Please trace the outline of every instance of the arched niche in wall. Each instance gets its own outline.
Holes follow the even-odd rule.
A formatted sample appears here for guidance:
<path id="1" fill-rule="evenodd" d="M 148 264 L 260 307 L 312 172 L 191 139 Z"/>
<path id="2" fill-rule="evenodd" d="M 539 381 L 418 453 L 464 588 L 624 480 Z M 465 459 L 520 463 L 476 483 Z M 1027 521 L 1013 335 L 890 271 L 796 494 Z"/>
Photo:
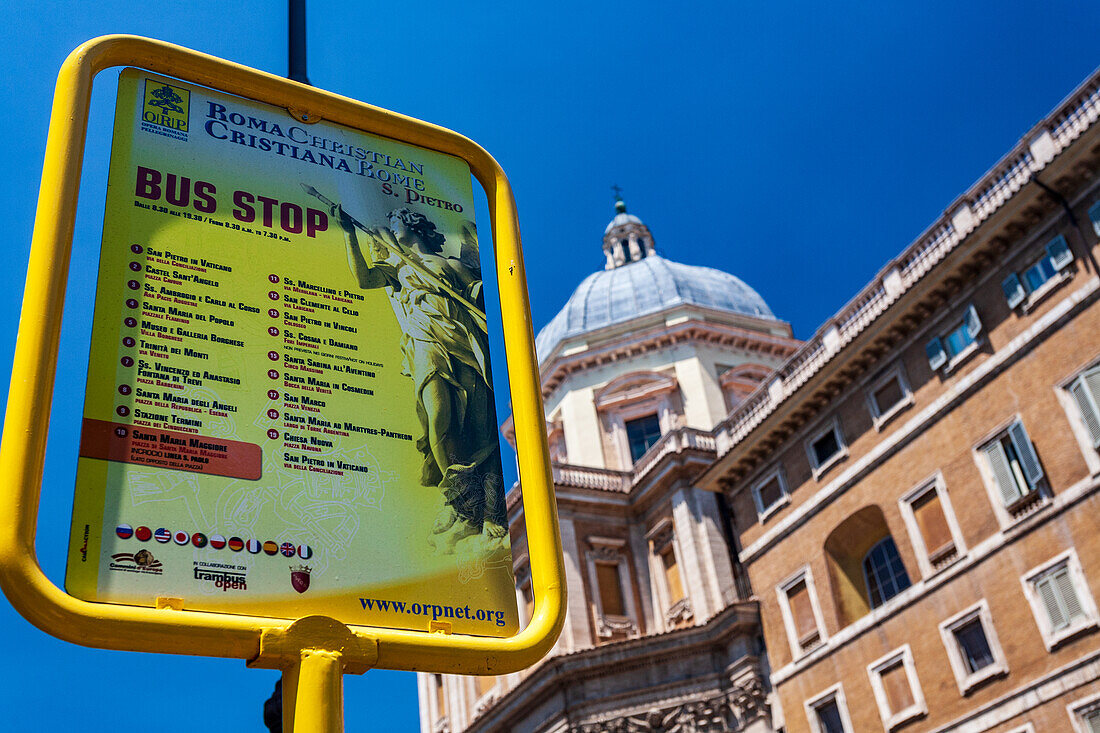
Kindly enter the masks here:
<path id="1" fill-rule="evenodd" d="M 620 375 L 595 392 L 594 398 L 603 436 L 605 463 L 608 468 L 629 469 L 659 437 L 683 424 L 683 402 L 677 379 L 671 372 L 644 370 Z"/>
<path id="2" fill-rule="evenodd" d="M 848 517 L 831 532 L 824 545 L 833 599 L 840 628 L 846 627 L 909 586 L 909 575 L 900 558 L 896 544 L 880 507 L 873 505 L 862 508 Z"/>

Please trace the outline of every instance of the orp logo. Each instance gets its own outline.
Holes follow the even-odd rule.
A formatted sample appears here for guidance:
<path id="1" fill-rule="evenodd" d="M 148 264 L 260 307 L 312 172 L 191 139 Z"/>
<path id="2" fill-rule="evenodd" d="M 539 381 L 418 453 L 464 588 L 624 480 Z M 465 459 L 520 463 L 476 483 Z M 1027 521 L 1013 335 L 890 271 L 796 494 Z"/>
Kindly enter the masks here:
<path id="1" fill-rule="evenodd" d="M 142 119 L 146 123 L 181 133 L 187 133 L 189 128 L 189 90 L 155 80 L 146 78 Z"/>

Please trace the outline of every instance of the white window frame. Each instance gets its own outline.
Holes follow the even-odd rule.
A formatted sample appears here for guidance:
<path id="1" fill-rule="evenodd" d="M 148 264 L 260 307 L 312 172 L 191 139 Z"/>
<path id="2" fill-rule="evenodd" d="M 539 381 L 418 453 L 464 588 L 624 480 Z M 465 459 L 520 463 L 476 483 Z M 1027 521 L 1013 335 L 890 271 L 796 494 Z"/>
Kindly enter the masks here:
<path id="1" fill-rule="evenodd" d="M 1008 672 L 1007 660 L 993 624 L 987 600 L 983 599 L 939 624 L 939 631 L 949 659 L 960 693 L 965 696 L 972 689 L 990 679 Z M 992 663 L 984 668 L 975 672 L 969 671 L 957 638 L 955 634 L 956 630 L 976 619 L 980 622 L 993 658 Z"/>
<path id="2" fill-rule="evenodd" d="M 925 352 L 928 359 L 930 368 L 935 372 L 939 371 L 944 375 L 948 374 L 964 362 L 980 348 L 982 341 L 982 333 L 984 328 L 973 304 L 968 304 L 960 319 L 950 321 L 951 327 L 940 331 L 938 336 L 931 339 L 926 346 Z M 967 328 L 971 342 L 954 355 L 949 354 L 945 343 L 947 336 L 961 328 Z"/>
<path id="3" fill-rule="evenodd" d="M 620 375 L 595 391 L 594 399 L 602 434 L 608 435 L 612 449 L 617 455 L 620 470 L 629 470 L 637 463 L 632 459 L 625 423 L 656 414 L 661 431 L 659 442 L 671 431 L 675 429 L 682 416 L 682 401 L 675 399 L 680 387 L 675 375 L 649 370 L 643 370 Z"/>
<path id="4" fill-rule="evenodd" d="M 922 577 L 926 578 L 940 572 L 966 556 L 967 549 L 941 472 L 937 472 L 933 477 L 922 482 L 901 497 L 899 503 L 901 514 L 917 558 Z M 938 569 L 933 566 L 912 506 L 914 502 L 926 496 L 930 491 L 937 494 L 955 546 L 956 558 Z"/>
<path id="5" fill-rule="evenodd" d="M 901 724 L 927 714 L 928 708 L 917 675 L 910 646 L 905 644 L 868 665 L 867 670 L 873 692 L 884 727 L 888 730 L 892 730 Z M 900 661 L 903 666 L 914 702 L 908 707 L 898 711 L 891 711 L 885 689 L 881 679 L 881 674 L 886 668 L 894 666 Z"/>
<path id="6" fill-rule="evenodd" d="M 793 659 L 797 659 L 803 657 L 826 644 L 828 638 L 810 565 L 805 565 L 795 573 L 779 584 L 776 588 L 781 612 Z M 801 646 L 794 618 L 787 594 L 789 590 L 804 579 L 818 631 L 818 644 L 805 650 Z"/>
<path id="7" fill-rule="evenodd" d="M 598 537 L 589 537 L 588 542 L 592 548 L 586 555 L 586 561 L 590 584 L 593 594 L 591 604 L 595 614 L 597 636 L 602 639 L 612 638 L 616 631 L 626 632 L 628 636 L 636 636 L 639 632 L 637 611 L 634 602 L 633 584 L 624 551 L 626 544 L 626 539 Z M 619 579 L 626 615 L 622 616 L 605 614 L 602 607 L 602 598 L 598 579 L 597 568 L 598 564 L 615 565 Z"/>
<path id="8" fill-rule="evenodd" d="M 1002 496 L 1000 485 L 989 459 L 985 452 L 987 446 L 1008 436 L 1012 441 L 1013 428 L 1018 425 L 1027 443 L 1035 457 L 1039 473 L 1031 487 L 1031 491 L 1020 494 L 1019 500 L 1036 493 L 1035 501 L 1038 505 L 1049 501 L 1049 494 L 1046 484 L 1045 472 L 1039 459 L 1033 443 L 1019 415 L 1015 415 L 1012 419 L 984 438 L 972 448 L 972 454 L 977 465 L 995 514 L 1003 529 L 1023 519 L 1030 511 L 1018 517 L 1011 513 Z M 1019 488 L 1018 477 L 1013 476 Z"/>
<path id="9" fill-rule="evenodd" d="M 812 733 L 824 733 L 818 721 L 817 709 L 831 702 L 835 702 L 841 718 L 842 727 L 846 733 L 853 733 L 854 729 L 851 722 L 842 683 L 837 683 L 804 702 L 804 708 Z"/>
<path id="10" fill-rule="evenodd" d="M 848 456 L 848 448 L 840 427 L 839 420 L 835 415 L 805 440 L 804 447 L 815 479 L 834 465 Z M 831 431 L 835 433 L 838 446 L 838 450 L 823 463 L 818 463 L 817 457 L 813 449 L 813 445 Z"/>
<path id="11" fill-rule="evenodd" d="M 1065 641 L 1088 629 L 1096 627 L 1100 618 L 1095 601 L 1075 549 L 1070 548 L 1024 574 L 1020 580 L 1047 650 L 1052 651 Z M 1044 604 L 1035 586 L 1035 581 L 1062 565 L 1067 567 L 1072 585 L 1083 613 L 1079 619 L 1062 629 L 1053 629 Z"/>
<path id="12" fill-rule="evenodd" d="M 1100 474 L 1100 446 L 1092 432 L 1087 425 L 1079 403 L 1073 392 L 1074 387 L 1088 376 L 1100 373 L 1100 362 L 1095 360 L 1086 367 L 1078 371 L 1070 378 L 1066 380 L 1055 389 L 1056 395 L 1069 419 L 1071 430 L 1080 447 L 1091 475 Z M 1090 409 L 1096 408 L 1093 414 L 1100 422 L 1100 400 L 1096 400 L 1091 394 L 1086 394 Z"/>
<path id="13" fill-rule="evenodd" d="M 914 403 L 914 397 L 901 363 L 899 362 L 887 370 L 870 383 L 865 392 L 866 399 L 875 429 L 880 430 L 898 414 Z M 874 394 L 892 380 L 896 380 L 899 384 L 903 397 L 897 403 L 883 412 L 875 399 Z"/>
<path id="14" fill-rule="evenodd" d="M 1074 270 L 1068 269 L 1076 259 L 1065 237 L 1060 234 L 1048 241 L 1041 256 L 1028 260 L 1029 265 L 1022 270 L 1012 272 L 1002 283 L 1002 290 L 1010 309 L 1020 308 L 1026 314 L 1060 284 L 1072 278 Z M 1026 272 L 1046 259 L 1050 261 L 1054 274 L 1033 290 L 1029 290 L 1024 276 Z"/>
<path id="15" fill-rule="evenodd" d="M 1092 733 L 1085 723 L 1084 716 L 1090 713 L 1100 711 L 1100 693 L 1096 693 L 1067 704 L 1066 709 L 1075 733 Z"/>
<path id="16" fill-rule="evenodd" d="M 763 521 L 769 516 L 790 502 L 790 494 L 783 469 L 781 465 L 777 465 L 755 481 L 751 487 L 751 494 L 758 516 L 759 521 Z M 781 497 L 771 505 L 764 507 L 760 489 L 773 479 L 777 480 L 781 493 Z"/>

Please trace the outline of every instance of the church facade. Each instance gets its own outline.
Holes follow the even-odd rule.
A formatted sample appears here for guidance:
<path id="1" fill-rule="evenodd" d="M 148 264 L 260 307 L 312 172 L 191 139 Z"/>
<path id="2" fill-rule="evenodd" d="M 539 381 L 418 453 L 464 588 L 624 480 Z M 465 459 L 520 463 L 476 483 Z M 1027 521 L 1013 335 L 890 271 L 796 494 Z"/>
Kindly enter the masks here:
<path id="1" fill-rule="evenodd" d="M 804 344 L 754 290 L 729 273 L 671 262 L 658 254 L 651 231 L 621 203 L 603 235 L 604 268 L 585 279 L 536 339 L 566 565 L 569 598 L 565 630 L 550 655 L 528 671 L 496 677 L 418 674 L 422 731 L 893 731 L 1100 731 L 1100 495 L 1100 124 L 1099 74 L 1085 82 Z M 532 605 L 519 485 L 508 496 L 520 618 Z"/>

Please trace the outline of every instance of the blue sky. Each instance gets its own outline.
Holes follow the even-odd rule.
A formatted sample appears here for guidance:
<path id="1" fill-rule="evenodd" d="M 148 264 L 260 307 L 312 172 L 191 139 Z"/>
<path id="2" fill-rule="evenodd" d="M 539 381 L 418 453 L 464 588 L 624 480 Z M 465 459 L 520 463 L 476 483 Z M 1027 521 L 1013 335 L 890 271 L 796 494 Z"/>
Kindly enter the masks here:
<path id="1" fill-rule="evenodd" d="M 315 85 L 450 127 L 483 144 L 509 173 L 518 201 L 535 326 L 548 322 L 582 278 L 602 266 L 601 232 L 613 213 L 611 184 L 621 185 L 629 208 L 651 227 L 659 252 L 674 260 L 732 271 L 756 289 L 805 339 L 1098 65 L 1094 39 L 1100 27 L 1100 5 L 1082 2 L 866 3 L 698 3 L 687 8 L 667 3 L 321 3 L 309 4 L 310 77 Z M 64 3 L 29 0 L 10 10 L 0 28 L 0 93 L 7 101 L 0 142 L 6 173 L 0 180 L 0 198 L 8 217 L 8 253 L 0 270 L 0 378 L 9 379 L 54 78 L 66 54 L 79 43 L 105 33 L 136 33 L 177 43 L 275 73 L 286 73 L 285 2 Z M 54 640 L 35 629 L 0 599 L 0 639 L 10 651 L 0 676 L 0 700 L 7 730 L 110 730 L 142 724 L 169 731 L 262 730 L 261 705 L 277 676 L 245 667 L 243 662 L 92 650 Z M 101 76 L 88 141 L 40 520 L 38 551 L 46 573 L 60 584 L 72 496 L 77 436 L 108 159 L 113 80 Z M 345 681 L 347 730 L 413 730 L 418 725 L 412 674 L 374 671 Z"/>

